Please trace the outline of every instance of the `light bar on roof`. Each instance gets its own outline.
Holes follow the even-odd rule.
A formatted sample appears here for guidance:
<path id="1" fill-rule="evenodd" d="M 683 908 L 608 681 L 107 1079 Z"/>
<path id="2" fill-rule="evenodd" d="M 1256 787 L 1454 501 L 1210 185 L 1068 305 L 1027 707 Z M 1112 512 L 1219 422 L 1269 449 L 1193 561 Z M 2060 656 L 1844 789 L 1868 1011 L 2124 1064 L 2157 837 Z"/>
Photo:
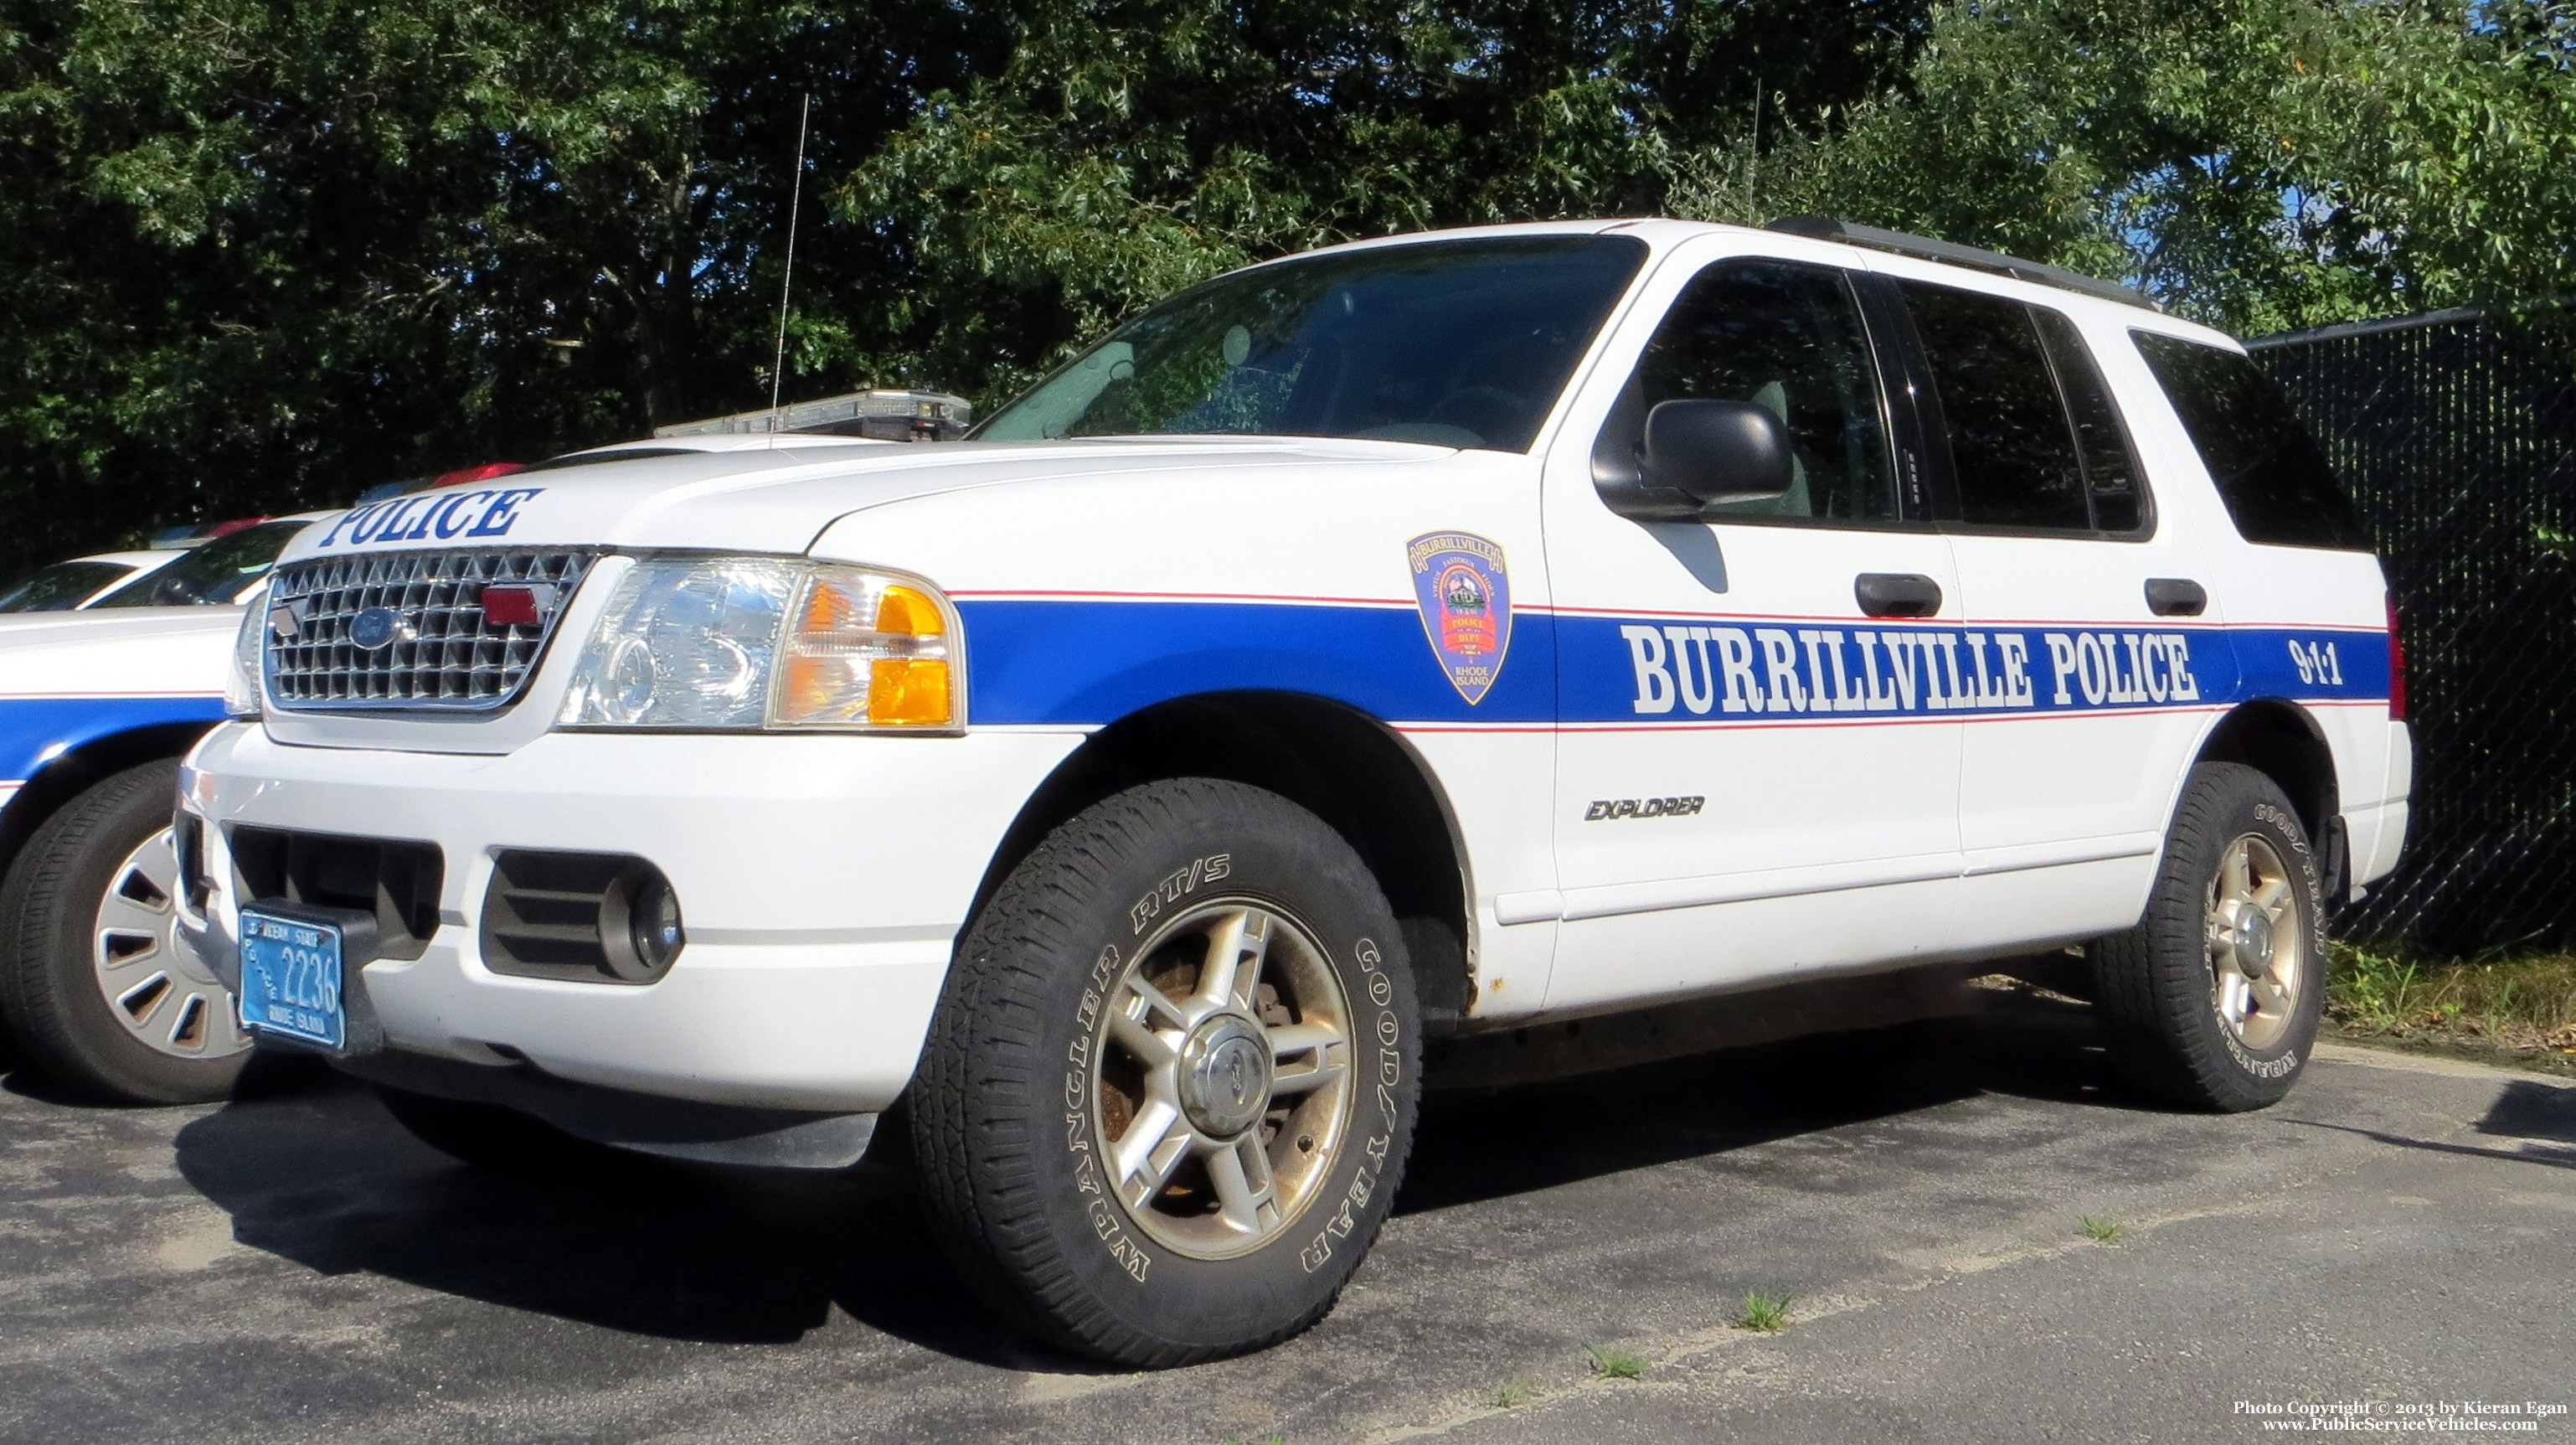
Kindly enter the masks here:
<path id="1" fill-rule="evenodd" d="M 912 390 L 874 389 L 792 405 L 658 427 L 653 432 L 654 438 L 783 432 L 830 432 L 860 435 L 868 422 L 906 423 L 932 430 L 943 436 L 962 430 L 971 420 L 973 404 L 955 395 Z"/>

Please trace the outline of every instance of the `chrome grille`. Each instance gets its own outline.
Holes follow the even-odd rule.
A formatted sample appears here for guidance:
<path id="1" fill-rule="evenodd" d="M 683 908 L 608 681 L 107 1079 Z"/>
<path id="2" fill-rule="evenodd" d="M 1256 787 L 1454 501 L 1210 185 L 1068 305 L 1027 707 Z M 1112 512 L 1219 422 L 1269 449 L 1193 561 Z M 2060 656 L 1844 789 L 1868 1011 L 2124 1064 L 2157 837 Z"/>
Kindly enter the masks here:
<path id="1" fill-rule="evenodd" d="M 298 562 L 276 568 L 271 584 L 264 666 L 270 699 L 280 707 L 304 710 L 496 710 L 518 695 L 595 554 L 587 551 L 475 549 L 364 553 Z M 536 624 L 493 625 L 483 617 L 482 590 L 488 584 L 530 585 L 554 589 Z M 351 624 L 362 612 L 390 608 L 404 623 L 394 640 L 370 651 L 352 641 Z"/>

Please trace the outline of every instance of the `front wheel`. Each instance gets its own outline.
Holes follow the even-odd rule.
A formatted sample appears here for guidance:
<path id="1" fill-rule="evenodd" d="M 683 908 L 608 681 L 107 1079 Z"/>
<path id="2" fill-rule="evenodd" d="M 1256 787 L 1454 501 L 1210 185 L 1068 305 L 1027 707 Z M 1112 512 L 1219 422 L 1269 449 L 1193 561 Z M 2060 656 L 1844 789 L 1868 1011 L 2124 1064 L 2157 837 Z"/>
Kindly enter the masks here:
<path id="1" fill-rule="evenodd" d="M 2091 945 L 2097 1004 L 2114 1064 L 2134 1087 L 2169 1102 L 2234 1112 L 2264 1107 L 2286 1096 L 2312 1049 L 2321 1014 L 2325 966 L 2321 887 L 2307 834 L 2285 795 L 2267 775 L 2241 764 L 2198 765 L 2187 780 L 2147 909 L 2137 927 Z"/>
<path id="2" fill-rule="evenodd" d="M 1395 922 L 1371 874 L 1338 833 L 1282 797 L 1232 782 L 1181 778 L 1112 796 L 1061 827 L 1013 871 L 962 940 L 915 1080 L 911 1112 L 927 1210 L 967 1276 L 991 1302 L 1053 1342 L 1129 1366 L 1165 1367 L 1259 1348 L 1305 1329 L 1328 1311 L 1383 1222 L 1411 1143 L 1417 1095 L 1418 1027 L 1414 991 Z"/>
<path id="3" fill-rule="evenodd" d="M 111 775 L 74 797 L 33 832 L 0 886 L 0 1017 L 39 1069 L 91 1095 L 128 1103 L 169 1104 L 208 1101 L 227 1097 L 251 1049 L 227 989 L 178 937 L 179 862 L 170 825 L 176 794 L 176 760 L 158 760 Z"/>

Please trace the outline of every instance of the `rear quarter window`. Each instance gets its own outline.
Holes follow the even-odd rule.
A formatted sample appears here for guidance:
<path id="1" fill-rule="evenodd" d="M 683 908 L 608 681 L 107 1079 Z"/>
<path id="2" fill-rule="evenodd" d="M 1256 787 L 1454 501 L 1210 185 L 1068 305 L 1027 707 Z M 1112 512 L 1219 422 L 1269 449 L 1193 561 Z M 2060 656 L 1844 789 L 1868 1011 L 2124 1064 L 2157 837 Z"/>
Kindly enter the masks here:
<path id="1" fill-rule="evenodd" d="M 2373 547 L 2359 514 L 2336 481 L 2322 453 L 2277 386 L 2249 359 L 2235 351 L 2139 330 L 2131 336 L 2174 407 L 2241 536 L 2258 544 L 2368 552 Z"/>

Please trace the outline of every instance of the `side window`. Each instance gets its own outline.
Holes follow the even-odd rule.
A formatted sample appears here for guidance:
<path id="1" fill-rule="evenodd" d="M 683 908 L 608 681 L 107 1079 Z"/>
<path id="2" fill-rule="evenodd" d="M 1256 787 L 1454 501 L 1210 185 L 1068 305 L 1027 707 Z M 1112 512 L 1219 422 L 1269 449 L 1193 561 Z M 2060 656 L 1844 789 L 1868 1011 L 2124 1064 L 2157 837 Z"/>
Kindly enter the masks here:
<path id="1" fill-rule="evenodd" d="M 2253 543 L 2360 551 L 2373 549 L 2365 527 L 2309 433 L 2290 410 L 2286 398 L 2250 359 L 2233 351 L 2149 332 L 2132 332 L 2136 344 L 2171 401 L 2242 537 Z"/>
<path id="2" fill-rule="evenodd" d="M 1678 299 L 1639 360 L 1636 379 L 1643 411 L 1669 399 L 1723 399 L 1755 402 L 1781 418 L 1792 442 L 1794 482 L 1781 498 L 1708 508 L 1707 516 L 1827 520 L 1892 518 L 1897 515 L 1878 379 L 1868 339 L 1848 283 L 1836 269 L 1783 262 L 1727 261 L 1703 269 Z"/>
<path id="3" fill-rule="evenodd" d="M 1947 427 L 1960 496 L 1961 520 L 1974 525 L 2084 532 L 2133 532 L 2145 515 L 2136 470 L 2107 390 L 2078 332 L 2062 314 L 1999 297 L 1922 283 L 1902 282 Z"/>
<path id="4" fill-rule="evenodd" d="M 2147 520 L 2142 487 L 2119 417 L 2096 363 L 2073 323 L 2060 313 L 2044 308 L 2031 308 L 2072 425 L 2095 531 L 2134 532 Z"/>

